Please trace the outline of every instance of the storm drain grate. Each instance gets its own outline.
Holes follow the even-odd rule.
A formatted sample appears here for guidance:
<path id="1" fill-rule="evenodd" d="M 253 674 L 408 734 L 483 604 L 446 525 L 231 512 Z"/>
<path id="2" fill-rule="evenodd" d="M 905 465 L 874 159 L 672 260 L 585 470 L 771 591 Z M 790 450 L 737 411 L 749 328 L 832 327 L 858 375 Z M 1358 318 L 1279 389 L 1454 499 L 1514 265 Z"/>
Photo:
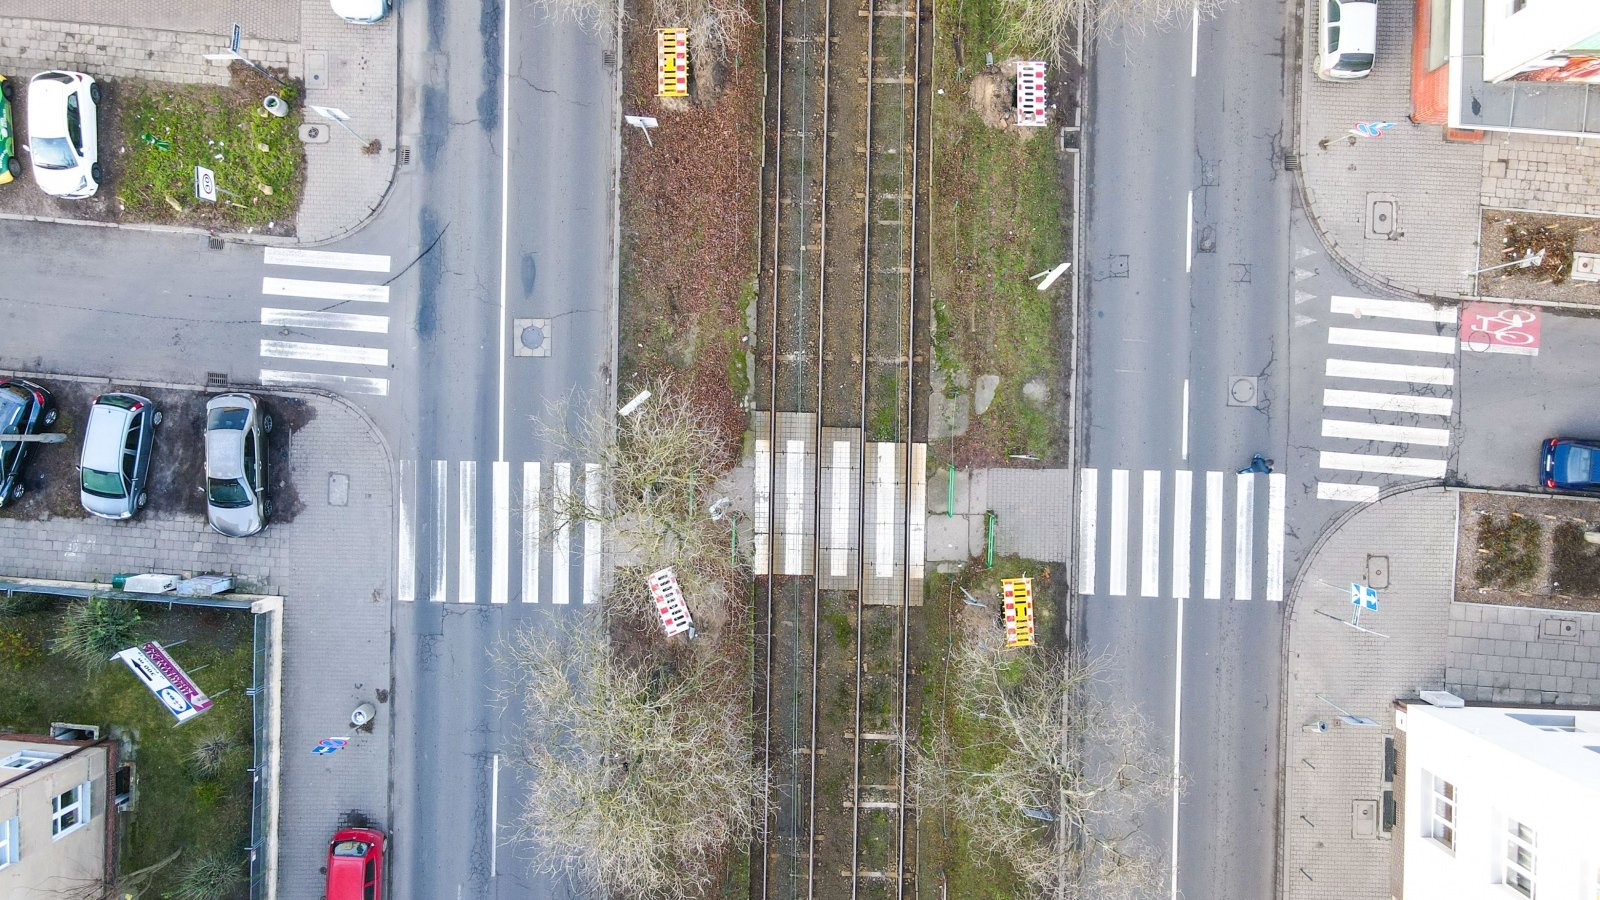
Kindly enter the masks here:
<path id="1" fill-rule="evenodd" d="M 410 166 L 412 157 L 411 148 L 407 145 L 401 145 L 398 150 L 399 164 L 402 167 Z"/>
<path id="2" fill-rule="evenodd" d="M 208 238 L 208 248 L 212 250 L 222 250 L 225 246 L 225 241 L 219 237 L 214 235 Z"/>

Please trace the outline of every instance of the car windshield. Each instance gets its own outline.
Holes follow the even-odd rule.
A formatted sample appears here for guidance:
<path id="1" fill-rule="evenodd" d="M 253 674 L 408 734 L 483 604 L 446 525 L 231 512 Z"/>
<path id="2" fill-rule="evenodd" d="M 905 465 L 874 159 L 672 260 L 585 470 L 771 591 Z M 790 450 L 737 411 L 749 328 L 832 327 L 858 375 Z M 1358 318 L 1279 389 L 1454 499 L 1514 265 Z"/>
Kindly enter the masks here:
<path id="1" fill-rule="evenodd" d="M 86 467 L 82 470 L 82 487 L 84 491 L 98 496 L 110 498 L 121 498 L 126 496 L 121 476 L 116 473 L 110 473 Z"/>
<path id="2" fill-rule="evenodd" d="M 1593 466 L 1595 462 L 1595 453 L 1587 448 L 1568 444 L 1566 448 L 1565 468 L 1561 475 L 1561 480 L 1569 484 L 1586 483 L 1594 481 Z"/>
<path id="3" fill-rule="evenodd" d="M 209 503 L 213 506 L 223 508 L 241 508 L 249 505 L 250 501 L 249 493 L 242 482 L 236 480 L 210 478 L 208 482 L 208 495 Z"/>
<path id="4" fill-rule="evenodd" d="M 217 408 L 208 412 L 207 425 L 208 430 L 236 430 L 244 428 L 250 412 L 242 408 Z"/>
<path id="5" fill-rule="evenodd" d="M 1374 58 L 1373 54 L 1352 53 L 1343 55 L 1334 68 L 1343 71 L 1364 71 L 1371 68 Z"/>
<path id="6" fill-rule="evenodd" d="M 335 843 L 332 849 L 332 856 L 363 857 L 368 852 L 369 844 L 365 842 L 353 840 L 348 840 Z"/>
<path id="7" fill-rule="evenodd" d="M 53 170 L 71 169 L 76 164 L 76 156 L 68 140 L 64 137 L 46 138 L 33 137 L 29 144 L 34 164 L 41 168 Z"/>
<path id="8" fill-rule="evenodd" d="M 0 432 L 9 433 L 15 433 L 20 426 L 22 417 L 26 407 L 26 402 L 14 393 L 14 388 L 0 389 Z"/>

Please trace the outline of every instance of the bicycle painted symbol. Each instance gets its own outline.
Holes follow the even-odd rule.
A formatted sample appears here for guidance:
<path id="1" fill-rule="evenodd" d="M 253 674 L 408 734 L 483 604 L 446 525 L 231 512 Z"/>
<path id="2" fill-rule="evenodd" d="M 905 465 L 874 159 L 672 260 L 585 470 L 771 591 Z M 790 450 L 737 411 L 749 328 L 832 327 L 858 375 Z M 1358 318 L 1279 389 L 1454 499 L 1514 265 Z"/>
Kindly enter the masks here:
<path id="1" fill-rule="evenodd" d="M 342 738 L 328 738 L 322 740 L 315 746 L 311 750 L 312 753 L 325 756 L 336 752 L 347 745 L 347 740 Z"/>
<path id="2" fill-rule="evenodd" d="M 1357 122 L 1352 129 L 1351 133 L 1361 137 L 1380 137 L 1384 131 L 1395 127 L 1396 123 L 1384 121 L 1376 122 Z"/>
<path id="3" fill-rule="evenodd" d="M 1503 306 L 1485 303 L 1470 303 L 1463 308 L 1461 318 L 1462 349 L 1470 351 L 1528 355 L 1538 355 L 1541 335 L 1541 316 L 1537 310 L 1521 307 Z"/>

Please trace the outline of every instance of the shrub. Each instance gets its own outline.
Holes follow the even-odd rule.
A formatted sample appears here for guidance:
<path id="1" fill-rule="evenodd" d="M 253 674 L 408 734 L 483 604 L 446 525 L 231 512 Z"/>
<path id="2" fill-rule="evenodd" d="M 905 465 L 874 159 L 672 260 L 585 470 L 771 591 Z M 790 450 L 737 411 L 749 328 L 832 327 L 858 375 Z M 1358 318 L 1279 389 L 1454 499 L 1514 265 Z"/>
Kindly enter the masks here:
<path id="1" fill-rule="evenodd" d="M 113 654 L 139 642 L 141 617 L 132 602 L 111 600 L 103 597 L 92 597 L 86 601 L 72 604 L 62 619 L 56 638 L 51 642 L 51 650 L 92 669 L 104 664 Z"/>
<path id="2" fill-rule="evenodd" d="M 176 887 L 168 896 L 173 900 L 229 900 L 238 896 L 243 885 L 242 858 L 229 854 L 214 852 L 196 857 L 188 862 Z"/>
<path id="3" fill-rule="evenodd" d="M 199 738 L 189 751 L 188 760 L 195 773 L 202 777 L 208 778 L 217 776 L 227 767 L 227 763 L 238 743 L 230 736 L 218 733 L 212 733 Z"/>
<path id="4" fill-rule="evenodd" d="M 1482 513 L 1478 520 L 1478 539 L 1479 561 L 1474 576 L 1480 586 L 1507 589 L 1517 588 L 1533 578 L 1539 571 L 1542 529 L 1538 521 L 1512 512 L 1503 524 L 1487 513 Z"/>
<path id="5" fill-rule="evenodd" d="M 37 641 L 30 635 L 20 630 L 12 628 L 0 628 L 0 668 L 19 670 L 29 668 L 41 661 L 43 657 L 42 649 Z"/>

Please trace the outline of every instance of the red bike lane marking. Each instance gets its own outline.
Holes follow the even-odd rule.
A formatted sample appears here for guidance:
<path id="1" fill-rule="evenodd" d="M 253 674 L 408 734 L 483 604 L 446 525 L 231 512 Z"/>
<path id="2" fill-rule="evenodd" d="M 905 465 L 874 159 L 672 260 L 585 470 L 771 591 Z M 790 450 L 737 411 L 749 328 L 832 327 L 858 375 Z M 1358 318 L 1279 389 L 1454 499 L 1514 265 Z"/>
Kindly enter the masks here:
<path id="1" fill-rule="evenodd" d="M 1539 352 L 1542 322 L 1541 312 L 1535 308 L 1478 302 L 1463 305 L 1459 328 L 1462 350 L 1535 356 Z"/>

